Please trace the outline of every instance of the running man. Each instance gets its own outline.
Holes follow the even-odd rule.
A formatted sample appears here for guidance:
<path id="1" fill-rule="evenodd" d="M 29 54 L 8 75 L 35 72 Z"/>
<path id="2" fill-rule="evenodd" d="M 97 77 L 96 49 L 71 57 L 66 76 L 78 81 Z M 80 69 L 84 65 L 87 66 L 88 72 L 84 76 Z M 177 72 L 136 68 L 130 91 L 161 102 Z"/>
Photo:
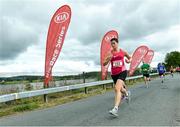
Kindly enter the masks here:
<path id="1" fill-rule="evenodd" d="M 141 71 L 143 75 L 145 84 L 148 89 L 148 83 L 147 83 L 150 79 L 150 73 L 149 75 L 150 71 L 150 65 L 146 63 L 145 64 L 143 60 L 143 65 L 141 67 Z"/>
<path id="2" fill-rule="evenodd" d="M 159 75 L 162 80 L 161 82 L 163 83 L 164 82 L 165 70 L 165 66 L 161 63 L 159 63 L 157 68 Z"/>
<path id="3" fill-rule="evenodd" d="M 172 76 L 173 78 L 173 75 L 174 69 L 172 65 L 170 68 L 171 77 Z"/>
<path id="4" fill-rule="evenodd" d="M 127 76 L 127 72 L 124 61 L 124 57 L 128 58 L 125 60 L 127 64 L 131 62 L 131 57 L 127 52 L 123 50 L 118 48 L 118 40 L 117 38 L 113 38 L 109 41 L 111 41 L 111 44 L 112 50 L 107 56 L 105 59 L 104 64 L 104 66 L 108 64 L 110 60 L 111 64 L 111 76 L 115 85 L 115 100 L 114 107 L 113 109 L 109 111 L 109 113 L 115 116 L 118 116 L 118 108 L 121 102 L 122 94 L 126 94 L 124 95 L 128 98 L 126 99 L 130 99 L 130 94 L 127 90 L 124 82 Z"/>

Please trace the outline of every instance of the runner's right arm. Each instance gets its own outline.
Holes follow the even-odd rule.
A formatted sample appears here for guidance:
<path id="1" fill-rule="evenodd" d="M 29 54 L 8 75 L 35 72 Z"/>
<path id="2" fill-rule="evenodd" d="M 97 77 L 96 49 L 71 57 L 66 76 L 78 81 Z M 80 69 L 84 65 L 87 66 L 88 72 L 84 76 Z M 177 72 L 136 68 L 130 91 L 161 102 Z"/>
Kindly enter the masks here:
<path id="1" fill-rule="evenodd" d="M 110 53 L 109 52 L 105 59 L 103 63 L 103 66 L 106 66 L 108 64 L 112 57 L 112 54 Z"/>

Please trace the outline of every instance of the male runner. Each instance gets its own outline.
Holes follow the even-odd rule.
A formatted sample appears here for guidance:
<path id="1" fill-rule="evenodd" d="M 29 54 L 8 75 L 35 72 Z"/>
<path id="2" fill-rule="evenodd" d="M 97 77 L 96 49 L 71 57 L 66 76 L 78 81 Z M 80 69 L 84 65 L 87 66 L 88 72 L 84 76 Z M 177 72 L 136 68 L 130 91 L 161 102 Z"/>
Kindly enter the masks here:
<path id="1" fill-rule="evenodd" d="M 159 75 L 162 80 L 161 79 L 162 84 L 164 82 L 165 70 L 165 65 L 164 67 L 163 63 L 159 63 L 157 68 Z"/>
<path id="2" fill-rule="evenodd" d="M 145 84 L 148 89 L 148 83 L 147 83 L 150 79 L 150 73 L 149 75 L 150 71 L 150 65 L 146 63 L 145 64 L 143 60 L 143 65 L 141 67 L 141 71 L 143 75 Z"/>

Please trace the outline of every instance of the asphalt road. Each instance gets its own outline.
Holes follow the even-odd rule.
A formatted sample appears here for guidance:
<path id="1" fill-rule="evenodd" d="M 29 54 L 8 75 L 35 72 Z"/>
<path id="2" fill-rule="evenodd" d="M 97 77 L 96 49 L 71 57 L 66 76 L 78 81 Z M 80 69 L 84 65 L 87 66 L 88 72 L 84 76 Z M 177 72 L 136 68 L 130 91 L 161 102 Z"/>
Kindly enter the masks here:
<path id="1" fill-rule="evenodd" d="M 159 78 L 153 79 L 150 83 L 150 87 L 148 88 L 145 87 L 143 82 L 136 85 L 130 88 L 131 93 L 132 95 L 130 104 L 126 103 L 125 101 L 121 104 L 119 112 L 119 117 L 115 118 L 108 113 L 108 110 L 113 107 L 114 99 L 114 92 L 108 92 L 104 94 L 91 97 L 77 101 L 65 104 L 50 108 L 42 110 L 34 111 L 6 117 L 0 118 L 0 126 L 6 126 L 4 125 L 13 126 L 13 125 L 20 126 L 46 126 L 75 126 L 73 125 L 80 126 L 132 126 L 130 125 L 137 126 L 176 126 L 180 125 L 180 75 L 176 74 L 173 78 L 170 75 L 166 77 L 165 82 L 162 84 Z"/>

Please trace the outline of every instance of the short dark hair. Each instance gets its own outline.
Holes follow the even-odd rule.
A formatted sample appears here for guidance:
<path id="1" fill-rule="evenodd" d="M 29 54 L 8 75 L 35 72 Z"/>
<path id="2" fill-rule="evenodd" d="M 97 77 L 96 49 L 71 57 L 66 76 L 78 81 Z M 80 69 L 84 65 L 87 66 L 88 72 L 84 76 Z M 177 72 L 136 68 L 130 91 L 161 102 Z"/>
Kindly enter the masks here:
<path id="1" fill-rule="evenodd" d="M 113 38 L 109 41 L 113 42 L 111 41 L 116 41 L 118 44 L 118 39 L 117 38 Z"/>

